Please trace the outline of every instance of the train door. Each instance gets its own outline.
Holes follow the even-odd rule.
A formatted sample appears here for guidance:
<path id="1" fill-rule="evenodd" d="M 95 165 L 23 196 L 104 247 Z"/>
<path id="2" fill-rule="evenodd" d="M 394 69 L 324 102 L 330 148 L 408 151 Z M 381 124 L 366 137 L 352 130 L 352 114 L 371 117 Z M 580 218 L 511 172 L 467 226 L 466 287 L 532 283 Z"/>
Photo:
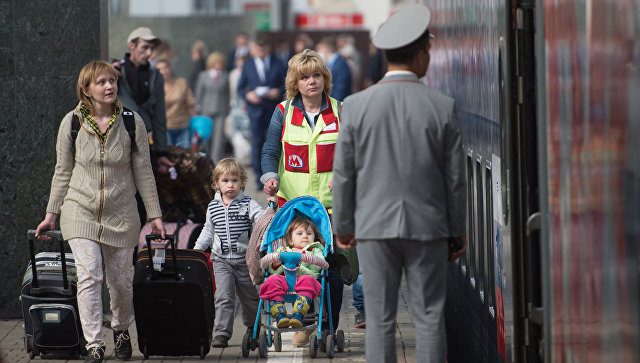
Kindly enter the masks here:
<path id="1" fill-rule="evenodd" d="M 542 361 L 542 327 L 543 321 L 541 263 L 539 223 L 539 199 L 536 97 L 535 11 L 535 0 L 515 0 L 515 11 L 513 44 L 514 60 L 514 86 L 517 91 L 513 99 L 513 122 L 515 127 L 511 128 L 512 151 L 514 165 L 511 182 L 512 188 L 512 211 L 513 225 L 512 248 L 514 283 L 514 304 L 515 354 L 517 362 L 535 363 Z"/>

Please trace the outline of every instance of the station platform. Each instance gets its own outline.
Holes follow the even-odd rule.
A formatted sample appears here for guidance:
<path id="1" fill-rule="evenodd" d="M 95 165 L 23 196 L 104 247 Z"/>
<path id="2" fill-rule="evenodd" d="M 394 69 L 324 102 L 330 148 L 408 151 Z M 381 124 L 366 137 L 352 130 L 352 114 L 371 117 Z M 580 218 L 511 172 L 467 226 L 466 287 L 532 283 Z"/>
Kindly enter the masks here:
<path id="1" fill-rule="evenodd" d="M 253 362 L 257 361 L 278 362 L 365 362 L 365 329 L 354 328 L 354 317 L 357 311 L 352 306 L 352 291 L 350 286 L 345 286 L 339 326 L 345 333 L 345 347 L 344 352 L 335 352 L 334 359 L 329 359 L 320 350 L 316 359 L 311 359 L 308 352 L 308 346 L 300 347 L 292 347 L 291 342 L 292 333 L 282 333 L 282 352 L 275 352 L 274 347 L 270 348 L 266 359 L 259 358 L 257 350 L 250 352 L 249 358 L 243 358 L 241 352 L 242 338 L 246 329 L 241 321 L 241 317 L 237 315 L 234 321 L 234 333 L 226 349 L 212 348 L 205 358 L 201 361 L 197 356 L 189 357 L 171 357 L 151 356 L 146 361 L 138 348 L 135 321 L 129 329 L 132 338 L 133 354 L 131 361 L 160 362 L 182 362 L 186 363 L 207 362 L 238 362 L 242 361 Z M 415 331 L 406 301 L 407 293 L 406 283 L 402 283 L 400 290 L 396 326 L 396 353 L 398 362 L 415 362 Z M 29 356 L 25 350 L 23 340 L 24 334 L 23 321 L 18 318 L 8 320 L 0 320 L 0 359 L 2 363 L 16 363 L 31 362 Z M 111 328 L 102 328 L 106 345 L 105 362 L 120 362 L 114 358 L 114 346 Z M 51 363 L 72 362 L 79 362 L 83 360 L 43 359 L 36 357 L 33 362 Z M 105 317 L 105 326 L 109 326 L 108 317 Z"/>
<path id="2" fill-rule="evenodd" d="M 282 351 L 277 353 L 273 347 L 269 349 L 266 361 L 271 362 L 357 362 L 366 362 L 365 353 L 365 329 L 354 328 L 354 317 L 357 311 L 352 305 L 352 290 L 350 286 L 344 286 L 343 301 L 340 317 L 339 328 L 345 332 L 345 347 L 344 352 L 336 352 L 333 359 L 327 358 L 324 352 L 320 351 L 315 359 L 309 358 L 308 345 L 303 347 L 295 347 L 291 345 L 291 339 L 293 332 L 282 334 Z M 135 320 L 129 328 L 133 347 L 133 355 L 130 361 L 137 362 L 143 361 L 150 362 L 246 362 L 265 361 L 259 357 L 257 349 L 250 352 L 249 358 L 243 358 L 241 351 L 242 340 L 246 329 L 236 308 L 236 317 L 234 321 L 234 333 L 226 349 L 212 348 L 205 358 L 201 361 L 198 356 L 184 357 L 171 357 L 151 356 L 146 361 L 138 347 Z M 415 331 L 406 301 L 408 295 L 405 279 L 400 288 L 396 326 L 396 351 L 398 363 L 409 362 L 415 362 Z M 31 362 L 25 349 L 23 340 L 24 330 L 22 318 L 21 319 L 0 320 L 0 363 L 18 363 Z M 106 345 L 105 362 L 122 362 L 115 359 L 113 337 L 109 316 L 105 316 L 103 332 Z M 256 179 L 251 167 L 246 167 L 248 179 L 246 184 L 245 193 L 253 198 L 261 205 L 266 205 L 266 196 L 264 192 L 255 189 Z M 79 362 L 83 360 L 43 359 L 36 357 L 33 362 L 51 363 L 72 362 Z M 18 303 L 19 292 L 16 292 L 16 303 Z"/>

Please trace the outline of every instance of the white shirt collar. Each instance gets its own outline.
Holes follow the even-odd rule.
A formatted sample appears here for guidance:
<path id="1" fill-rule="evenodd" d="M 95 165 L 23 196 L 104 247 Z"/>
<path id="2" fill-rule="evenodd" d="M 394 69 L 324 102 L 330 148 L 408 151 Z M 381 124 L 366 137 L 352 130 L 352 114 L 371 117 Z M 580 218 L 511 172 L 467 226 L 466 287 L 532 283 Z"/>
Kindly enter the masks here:
<path id="1" fill-rule="evenodd" d="M 388 71 L 385 75 L 385 77 L 391 76 L 402 75 L 412 75 L 417 77 L 418 76 L 414 73 L 410 71 L 399 70 L 396 70 L 392 71 Z"/>

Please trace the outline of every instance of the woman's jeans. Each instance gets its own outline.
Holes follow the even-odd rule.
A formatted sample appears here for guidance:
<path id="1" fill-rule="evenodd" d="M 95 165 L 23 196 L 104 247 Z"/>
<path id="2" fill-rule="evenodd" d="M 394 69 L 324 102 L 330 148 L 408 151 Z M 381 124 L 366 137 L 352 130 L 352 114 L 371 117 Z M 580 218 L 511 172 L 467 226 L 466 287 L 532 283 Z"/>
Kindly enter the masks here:
<path id="1" fill-rule="evenodd" d="M 174 146 L 178 146 L 183 148 L 190 149 L 190 130 L 189 126 L 184 128 L 176 129 L 167 129 L 167 145 Z"/>
<path id="2" fill-rule="evenodd" d="M 360 273 L 356 281 L 357 282 L 354 282 L 352 286 L 353 300 L 353 307 L 359 312 L 365 311 L 364 310 L 364 299 L 362 287 L 362 276 L 361 271 Z"/>

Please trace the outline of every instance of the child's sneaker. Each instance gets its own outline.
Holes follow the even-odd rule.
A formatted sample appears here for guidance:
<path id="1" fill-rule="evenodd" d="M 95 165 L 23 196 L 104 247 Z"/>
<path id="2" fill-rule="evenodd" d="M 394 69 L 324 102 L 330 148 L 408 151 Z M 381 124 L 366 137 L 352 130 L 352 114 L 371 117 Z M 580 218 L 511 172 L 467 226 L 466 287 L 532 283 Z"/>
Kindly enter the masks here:
<path id="1" fill-rule="evenodd" d="M 289 326 L 294 328 L 298 328 L 302 327 L 303 323 L 304 316 L 310 308 L 310 299 L 299 294 L 294 304 L 294 312 L 291 319 L 289 321 Z"/>
<path id="2" fill-rule="evenodd" d="M 284 328 L 288 327 L 290 323 L 290 319 L 286 316 L 286 309 L 282 301 L 272 301 L 270 304 L 270 311 L 272 315 L 276 320 L 276 326 L 279 328 Z"/>
<path id="3" fill-rule="evenodd" d="M 213 338 L 212 347 L 221 348 L 225 348 L 229 345 L 228 344 L 229 337 L 227 337 L 222 335 L 218 335 Z"/>

